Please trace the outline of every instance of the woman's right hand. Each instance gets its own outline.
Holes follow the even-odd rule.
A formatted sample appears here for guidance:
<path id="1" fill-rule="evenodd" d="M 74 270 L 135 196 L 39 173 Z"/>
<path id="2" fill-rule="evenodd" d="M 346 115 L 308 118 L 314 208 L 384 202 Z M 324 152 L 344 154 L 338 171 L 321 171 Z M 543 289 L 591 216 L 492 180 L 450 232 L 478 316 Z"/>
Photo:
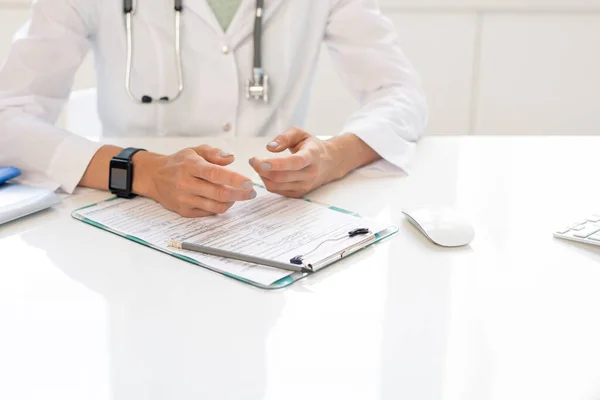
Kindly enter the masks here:
<path id="1" fill-rule="evenodd" d="M 234 162 L 234 156 L 212 147 L 205 145 L 199 147 L 184 149 L 172 155 L 165 156 L 147 152 L 139 152 L 133 157 L 134 169 L 133 189 L 134 193 L 154 199 L 166 208 L 179 214 L 184 217 L 193 218 L 225 213 L 235 202 L 254 199 L 257 195 L 253 188 L 253 182 L 248 178 L 224 167 Z"/>

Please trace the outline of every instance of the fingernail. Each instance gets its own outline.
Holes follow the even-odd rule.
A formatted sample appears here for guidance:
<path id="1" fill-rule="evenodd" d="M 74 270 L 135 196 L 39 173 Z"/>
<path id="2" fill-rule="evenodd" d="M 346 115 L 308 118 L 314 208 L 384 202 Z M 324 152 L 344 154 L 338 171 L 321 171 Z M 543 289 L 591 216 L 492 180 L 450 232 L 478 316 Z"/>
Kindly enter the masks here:
<path id="1" fill-rule="evenodd" d="M 254 158 L 250 158 L 249 160 L 249 164 L 252 168 L 254 163 Z"/>
<path id="2" fill-rule="evenodd" d="M 275 149 L 279 147 L 279 143 L 275 141 L 273 141 L 268 144 L 269 149 L 270 148 Z"/>
<path id="3" fill-rule="evenodd" d="M 255 199 L 257 196 L 257 192 L 253 190 L 250 195 L 250 199 Z"/>
<path id="4" fill-rule="evenodd" d="M 243 187 L 248 190 L 254 189 L 253 188 L 253 182 L 249 181 L 246 181 L 243 183 Z"/>
<path id="5" fill-rule="evenodd" d="M 227 158 L 233 156 L 233 154 L 226 152 L 221 152 L 220 157 L 225 158 Z"/>
<path id="6" fill-rule="evenodd" d="M 271 170 L 272 168 L 272 164 L 267 162 L 265 162 L 261 164 L 261 169 L 264 170 Z"/>

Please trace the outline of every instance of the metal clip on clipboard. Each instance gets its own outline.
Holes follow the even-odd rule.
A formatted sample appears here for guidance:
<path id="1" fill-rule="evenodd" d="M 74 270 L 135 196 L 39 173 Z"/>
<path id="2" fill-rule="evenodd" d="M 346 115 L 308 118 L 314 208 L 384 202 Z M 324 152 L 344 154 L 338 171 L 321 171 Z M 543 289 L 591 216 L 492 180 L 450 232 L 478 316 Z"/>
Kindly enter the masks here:
<path id="1" fill-rule="evenodd" d="M 337 238 L 328 239 L 320 243 L 319 245 L 309 252 L 308 252 L 303 255 L 299 255 L 294 257 L 290 259 L 290 263 L 296 265 L 303 265 L 304 263 L 305 257 L 315 252 L 325 243 L 330 242 L 339 241 L 348 238 L 353 238 L 360 235 L 366 235 L 371 233 L 368 228 L 360 228 L 353 230 L 344 235 Z M 339 257 L 342 258 L 347 255 L 351 254 L 354 251 L 350 251 L 350 249 L 346 249 L 339 253 Z M 313 266 L 309 264 L 305 266 L 315 271 L 314 270 Z"/>

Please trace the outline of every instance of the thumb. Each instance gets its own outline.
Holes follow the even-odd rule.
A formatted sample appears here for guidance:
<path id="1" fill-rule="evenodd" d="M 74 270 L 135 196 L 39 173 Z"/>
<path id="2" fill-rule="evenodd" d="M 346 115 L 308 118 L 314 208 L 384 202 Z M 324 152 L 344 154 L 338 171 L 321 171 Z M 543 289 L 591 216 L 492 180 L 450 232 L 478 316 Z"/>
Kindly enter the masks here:
<path id="1" fill-rule="evenodd" d="M 215 164 L 222 166 L 226 166 L 231 164 L 235 159 L 234 155 L 217 148 L 207 145 L 203 145 L 192 148 L 196 153 L 210 163 Z"/>
<path id="2" fill-rule="evenodd" d="M 291 149 L 297 146 L 301 142 L 310 136 L 308 133 L 298 128 L 293 128 L 278 136 L 271 142 L 267 145 L 267 149 L 272 152 L 277 153 L 281 152 L 287 149 Z"/>

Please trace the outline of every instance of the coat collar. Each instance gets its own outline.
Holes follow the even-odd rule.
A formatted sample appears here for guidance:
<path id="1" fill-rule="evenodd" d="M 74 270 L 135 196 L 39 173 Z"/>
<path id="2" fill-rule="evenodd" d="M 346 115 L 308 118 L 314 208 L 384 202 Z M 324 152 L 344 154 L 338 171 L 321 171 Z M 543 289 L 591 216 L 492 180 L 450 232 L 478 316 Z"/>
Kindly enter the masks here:
<path id="1" fill-rule="evenodd" d="M 235 47 L 251 35 L 252 35 L 254 27 L 254 18 L 256 6 L 256 0 L 242 0 L 240 7 L 235 16 L 227 32 L 223 31 L 213 11 L 206 0 L 183 0 L 184 9 L 183 14 L 187 11 L 195 14 L 199 17 L 214 30 L 225 38 L 230 43 L 231 47 Z M 265 8 L 263 11 L 263 24 L 266 25 L 285 0 L 265 0 Z"/>

